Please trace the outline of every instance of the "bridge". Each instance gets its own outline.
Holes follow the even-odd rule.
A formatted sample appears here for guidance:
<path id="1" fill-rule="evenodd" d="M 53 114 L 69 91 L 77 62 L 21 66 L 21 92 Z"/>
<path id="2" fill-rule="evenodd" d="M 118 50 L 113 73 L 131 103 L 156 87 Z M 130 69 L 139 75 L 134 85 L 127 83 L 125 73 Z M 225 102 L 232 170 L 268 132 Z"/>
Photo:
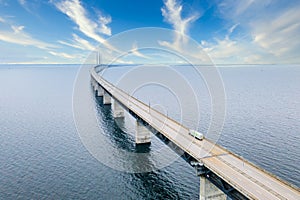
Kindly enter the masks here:
<path id="1" fill-rule="evenodd" d="M 197 170 L 197 174 L 200 178 L 200 194 L 199 196 L 201 200 L 208 199 L 251 199 L 274 200 L 279 199 L 300 200 L 300 193 L 299 189 L 281 180 L 275 176 L 258 167 L 244 159 L 230 152 L 206 138 L 202 140 L 198 140 L 189 134 L 188 128 L 154 109 L 123 91 L 112 84 L 99 75 L 96 66 L 90 70 L 91 78 L 91 83 L 97 96 L 103 96 L 103 104 L 112 104 L 113 110 L 113 114 L 115 118 L 120 118 L 124 117 L 124 110 L 127 110 L 130 114 L 136 118 L 136 132 L 135 139 L 137 144 L 151 143 L 151 131 L 155 130 L 157 136 L 171 142 L 179 148 L 182 153 L 182 157 Z"/>

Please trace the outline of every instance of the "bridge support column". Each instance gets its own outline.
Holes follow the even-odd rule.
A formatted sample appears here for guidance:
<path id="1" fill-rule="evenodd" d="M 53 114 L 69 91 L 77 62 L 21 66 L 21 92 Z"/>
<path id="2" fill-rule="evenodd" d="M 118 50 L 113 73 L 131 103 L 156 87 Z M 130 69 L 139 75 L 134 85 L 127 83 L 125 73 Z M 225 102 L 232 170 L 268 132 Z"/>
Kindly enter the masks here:
<path id="1" fill-rule="evenodd" d="M 97 84 L 96 89 L 96 95 L 102 97 L 104 94 L 104 90 L 101 86 Z"/>
<path id="2" fill-rule="evenodd" d="M 124 110 L 123 108 L 117 100 L 114 100 L 113 107 L 113 114 L 114 118 L 123 118 L 124 116 Z"/>
<path id="3" fill-rule="evenodd" d="M 212 183 L 204 176 L 206 175 L 200 175 L 200 192 L 199 199 L 202 200 L 225 200 L 227 199 L 227 195 L 224 193 Z"/>
<path id="4" fill-rule="evenodd" d="M 106 105 L 110 105 L 111 103 L 111 96 L 105 91 L 104 90 L 103 99 L 103 104 Z"/>
<path id="5" fill-rule="evenodd" d="M 136 144 L 141 144 L 150 143 L 151 141 L 151 131 L 141 122 L 143 121 L 137 120 L 136 121 Z"/>

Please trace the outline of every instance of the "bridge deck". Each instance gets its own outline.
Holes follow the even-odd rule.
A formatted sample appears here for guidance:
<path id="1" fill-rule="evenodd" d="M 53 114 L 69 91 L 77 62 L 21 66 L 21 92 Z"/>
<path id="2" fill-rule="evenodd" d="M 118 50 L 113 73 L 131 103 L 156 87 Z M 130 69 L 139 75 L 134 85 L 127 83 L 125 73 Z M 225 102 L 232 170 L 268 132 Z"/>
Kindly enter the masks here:
<path id="1" fill-rule="evenodd" d="M 203 162 L 206 167 L 220 177 L 237 190 L 250 199 L 257 199 L 270 200 L 281 199 L 300 200 L 300 191 L 266 172 L 258 167 L 235 155 L 218 145 L 206 139 L 200 141 L 189 135 L 189 129 L 164 115 L 116 87 L 104 79 L 96 73 L 95 68 L 92 68 L 91 73 L 92 77 L 107 91 L 117 100 L 134 113 L 170 140 L 187 153 L 199 161 Z"/>

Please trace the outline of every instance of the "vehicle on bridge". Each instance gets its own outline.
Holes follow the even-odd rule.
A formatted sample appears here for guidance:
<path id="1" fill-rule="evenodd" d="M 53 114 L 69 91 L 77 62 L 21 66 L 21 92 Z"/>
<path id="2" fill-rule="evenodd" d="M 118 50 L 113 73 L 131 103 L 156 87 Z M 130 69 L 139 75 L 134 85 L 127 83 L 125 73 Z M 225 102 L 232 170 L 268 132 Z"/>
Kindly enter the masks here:
<path id="1" fill-rule="evenodd" d="M 189 134 L 199 140 L 203 140 L 204 139 L 204 135 L 201 133 L 195 130 L 189 130 Z"/>

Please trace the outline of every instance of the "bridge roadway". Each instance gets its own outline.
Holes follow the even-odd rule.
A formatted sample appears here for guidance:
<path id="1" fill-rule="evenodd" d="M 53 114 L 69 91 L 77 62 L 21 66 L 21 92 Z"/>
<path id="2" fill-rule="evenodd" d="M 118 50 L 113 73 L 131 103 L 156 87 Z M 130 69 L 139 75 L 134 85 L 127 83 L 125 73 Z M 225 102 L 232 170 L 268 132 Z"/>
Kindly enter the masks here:
<path id="1" fill-rule="evenodd" d="M 193 157 L 198 161 L 203 163 L 205 167 L 206 167 L 248 198 L 253 199 L 272 200 L 281 199 L 300 200 L 300 192 L 298 188 L 293 187 L 267 172 L 216 144 L 207 139 L 200 141 L 189 135 L 189 129 L 152 108 L 113 85 L 97 74 L 97 73 L 94 67 L 91 71 L 91 76 L 105 89 L 112 97 L 134 113 L 170 140 L 184 151 Z"/>

